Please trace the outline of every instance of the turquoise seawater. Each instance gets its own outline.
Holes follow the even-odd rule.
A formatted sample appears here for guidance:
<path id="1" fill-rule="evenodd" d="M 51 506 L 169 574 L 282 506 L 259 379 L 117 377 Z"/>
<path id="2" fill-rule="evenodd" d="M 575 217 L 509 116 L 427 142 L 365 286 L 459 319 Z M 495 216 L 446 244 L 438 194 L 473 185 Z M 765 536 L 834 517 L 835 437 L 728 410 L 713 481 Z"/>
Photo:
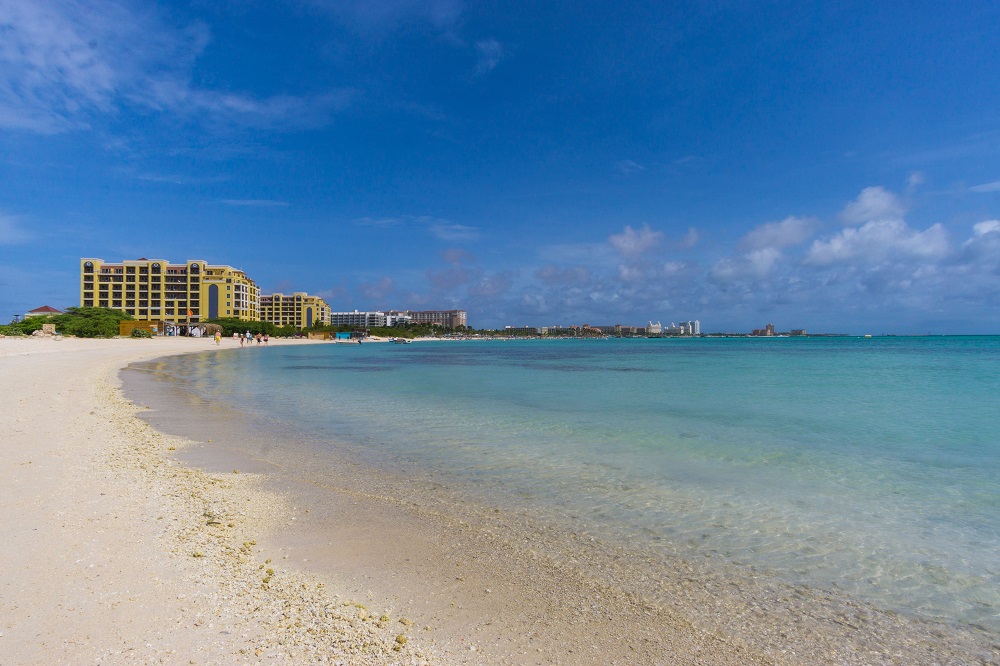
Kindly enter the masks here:
<path id="1" fill-rule="evenodd" d="M 497 504 L 535 508 L 601 538 L 691 557 L 712 556 L 767 571 L 783 580 L 837 590 L 884 607 L 1000 632 L 1000 337 L 589 340 L 285 346 L 166 359 L 168 372 L 192 392 L 296 427 L 298 441 L 376 466 L 430 478 Z"/>

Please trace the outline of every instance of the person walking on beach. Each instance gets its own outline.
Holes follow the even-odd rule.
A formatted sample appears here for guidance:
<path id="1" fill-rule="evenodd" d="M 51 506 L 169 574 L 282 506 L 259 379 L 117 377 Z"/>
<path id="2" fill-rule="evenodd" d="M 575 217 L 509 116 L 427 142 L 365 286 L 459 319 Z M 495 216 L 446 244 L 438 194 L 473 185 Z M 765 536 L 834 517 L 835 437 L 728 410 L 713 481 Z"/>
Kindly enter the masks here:
<path id="1" fill-rule="evenodd" d="M 217 345 L 217 346 L 220 345 L 221 341 L 222 334 L 221 331 L 216 331 L 214 338 Z"/>
<path id="2" fill-rule="evenodd" d="M 268 345 L 268 335 L 265 333 L 263 336 L 264 347 Z"/>

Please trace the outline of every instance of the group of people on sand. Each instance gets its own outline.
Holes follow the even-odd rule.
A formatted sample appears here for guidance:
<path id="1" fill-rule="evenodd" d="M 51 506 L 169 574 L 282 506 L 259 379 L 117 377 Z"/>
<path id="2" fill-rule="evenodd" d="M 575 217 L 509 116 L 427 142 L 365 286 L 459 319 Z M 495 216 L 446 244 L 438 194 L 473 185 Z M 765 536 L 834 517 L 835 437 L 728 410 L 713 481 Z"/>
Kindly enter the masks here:
<path id="1" fill-rule="evenodd" d="M 251 347 L 255 341 L 257 346 L 260 346 L 262 342 L 267 347 L 269 338 L 267 334 L 263 334 L 259 332 L 254 335 L 248 330 L 243 334 L 236 332 L 233 333 L 233 339 L 239 341 L 241 347 Z M 220 346 L 222 336 L 221 331 L 215 332 L 215 343 Z"/>

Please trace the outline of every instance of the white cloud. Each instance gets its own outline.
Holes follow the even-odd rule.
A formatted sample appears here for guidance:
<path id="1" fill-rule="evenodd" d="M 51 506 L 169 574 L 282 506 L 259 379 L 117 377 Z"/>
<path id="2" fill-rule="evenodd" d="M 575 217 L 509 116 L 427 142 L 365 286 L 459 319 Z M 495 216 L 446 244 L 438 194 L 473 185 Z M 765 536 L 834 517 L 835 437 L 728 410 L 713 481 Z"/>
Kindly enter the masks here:
<path id="1" fill-rule="evenodd" d="M 505 50 L 502 44 L 496 40 L 492 39 L 482 40 L 477 42 L 476 47 L 478 59 L 473 75 L 476 77 L 480 77 L 494 70 L 497 66 L 505 57 Z"/>
<path id="2" fill-rule="evenodd" d="M 468 289 L 468 293 L 472 296 L 483 298 L 489 298 L 496 297 L 509 291 L 512 285 L 512 278 L 509 273 L 505 272 L 484 276 Z"/>
<path id="3" fill-rule="evenodd" d="M 43 133 L 55 133 L 88 127 L 97 116 L 112 116 L 128 106 L 178 115 L 188 119 L 227 125 L 277 128 L 314 126 L 325 122 L 331 113 L 350 103 L 352 91 L 336 91 L 309 97 L 280 95 L 258 99 L 252 95 L 199 88 L 191 83 L 193 66 L 211 39 L 206 27 L 196 22 L 182 29 L 169 25 L 152 5 L 109 0 L 98 6 L 77 0 L 35 0 L 31 2 L 0 2 L 0 127 Z"/>
<path id="4" fill-rule="evenodd" d="M 981 193 L 985 193 L 1000 192 L 1000 180 L 969 187 L 968 189 L 970 192 Z"/>
<path id="5" fill-rule="evenodd" d="M 975 224 L 973 227 L 974 235 L 978 237 L 988 234 L 995 233 L 1000 233 L 1000 220 L 988 220 Z"/>
<path id="6" fill-rule="evenodd" d="M 818 225 L 817 221 L 811 218 L 790 216 L 779 222 L 773 222 L 760 225 L 749 232 L 741 242 L 741 247 L 753 250 L 768 248 L 784 248 L 801 244 L 812 236 Z"/>
<path id="7" fill-rule="evenodd" d="M 111 111 L 113 97 L 120 83 L 120 75 L 99 45 L 117 41 L 133 22 L 123 18 L 121 6 L 109 2 L 102 12 L 90 12 L 75 3 L 3 2 L 0 6 L 0 93 L 0 126 L 54 133 L 80 122 L 74 119 L 82 108 Z"/>
<path id="8" fill-rule="evenodd" d="M 429 228 L 431 233 L 436 237 L 441 240 L 449 242 L 466 242 L 476 240 L 479 236 L 479 229 L 476 227 L 442 221 L 438 221 L 431 224 Z"/>
<path id="9" fill-rule="evenodd" d="M 749 251 L 740 256 L 721 259 L 713 266 L 710 276 L 715 282 L 730 282 L 761 279 L 769 275 L 781 257 L 781 252 L 774 248 L 762 248 Z"/>
<path id="10" fill-rule="evenodd" d="M 887 219 L 869 222 L 857 228 L 848 228 L 827 239 L 816 239 L 806 254 L 805 263 L 817 266 L 827 266 L 832 264 L 861 260 L 868 263 L 873 263 L 897 256 L 907 257 L 940 258 L 946 255 L 950 249 L 944 226 L 936 224 L 922 232 L 914 230 L 903 221 Z"/>
<path id="11" fill-rule="evenodd" d="M 677 244 L 678 247 L 682 249 L 689 249 L 694 247 L 697 243 L 700 237 L 698 230 L 694 227 L 690 227 L 681 240 Z"/>
<path id="12" fill-rule="evenodd" d="M 664 234 L 659 231 L 654 231 L 646 224 L 637 231 L 627 225 L 621 234 L 614 234 L 608 238 L 609 245 L 620 255 L 628 257 L 637 257 L 654 248 L 662 242 Z"/>
<path id="13" fill-rule="evenodd" d="M 32 235 L 28 232 L 22 229 L 18 223 L 16 217 L 0 213 L 0 245 L 13 245 L 27 242 L 32 239 Z"/>
<path id="14" fill-rule="evenodd" d="M 634 161 L 625 159 L 627 160 L 621 160 L 615 163 L 614 168 L 616 172 L 622 175 L 630 175 L 641 172 L 645 170 L 644 166 Z"/>
<path id="15" fill-rule="evenodd" d="M 690 271 L 691 269 L 687 264 L 680 262 L 665 262 L 661 269 L 662 276 L 667 277 L 676 277 Z"/>
<path id="16" fill-rule="evenodd" d="M 963 243 L 957 265 L 960 269 L 964 267 L 979 270 L 1000 270 L 1000 220 L 986 220 L 973 225 L 973 235 Z"/>
<path id="17" fill-rule="evenodd" d="M 876 220 L 900 219 L 905 212 L 905 208 L 896 195 L 879 186 L 865 188 L 856 199 L 851 202 L 845 207 L 840 216 L 845 224 L 857 225 Z"/>
<path id="18" fill-rule="evenodd" d="M 639 267 L 627 264 L 620 264 L 618 267 L 618 280 L 625 282 L 637 282 L 645 280 L 645 272 Z"/>
<path id="19" fill-rule="evenodd" d="M 746 258 L 747 264 L 750 268 L 753 275 L 760 277 L 769 274 L 782 254 L 776 248 L 760 248 L 747 253 Z"/>
<path id="20" fill-rule="evenodd" d="M 143 88 L 128 94 L 128 98 L 140 105 L 144 105 L 157 111 L 174 113 L 190 117 L 207 114 L 206 120 L 239 126 L 263 128 L 306 128 L 319 126 L 327 122 L 332 114 L 347 107 L 354 96 L 354 91 L 342 90 L 305 97 L 278 95 L 260 99 L 244 94 L 197 89 L 192 87 L 188 82 L 175 78 L 148 80 Z"/>

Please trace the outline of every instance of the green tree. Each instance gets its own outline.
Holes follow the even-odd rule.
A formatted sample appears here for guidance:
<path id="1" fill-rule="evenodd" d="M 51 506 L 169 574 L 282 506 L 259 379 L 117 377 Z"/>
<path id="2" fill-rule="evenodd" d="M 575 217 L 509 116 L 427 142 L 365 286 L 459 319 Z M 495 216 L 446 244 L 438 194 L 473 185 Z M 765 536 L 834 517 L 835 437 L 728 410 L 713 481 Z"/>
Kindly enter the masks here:
<path id="1" fill-rule="evenodd" d="M 29 317 L 19 322 L 12 322 L 11 324 L 0 326 L 0 335 L 18 336 L 29 335 L 35 331 L 41 329 L 43 323 L 47 323 L 49 318 L 46 316 L 37 316 L 35 317 Z"/>
<path id="2" fill-rule="evenodd" d="M 99 337 L 106 338 L 119 336 L 119 322 L 133 320 L 132 316 L 120 310 L 92 307 L 69 307 L 65 313 L 52 316 L 49 319 L 56 324 L 56 331 L 64 335 L 70 335 L 78 337 L 95 338 Z"/>

